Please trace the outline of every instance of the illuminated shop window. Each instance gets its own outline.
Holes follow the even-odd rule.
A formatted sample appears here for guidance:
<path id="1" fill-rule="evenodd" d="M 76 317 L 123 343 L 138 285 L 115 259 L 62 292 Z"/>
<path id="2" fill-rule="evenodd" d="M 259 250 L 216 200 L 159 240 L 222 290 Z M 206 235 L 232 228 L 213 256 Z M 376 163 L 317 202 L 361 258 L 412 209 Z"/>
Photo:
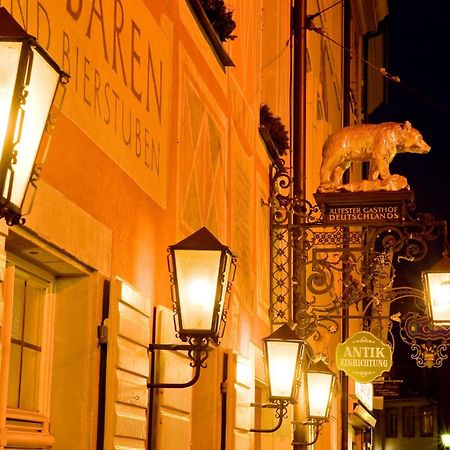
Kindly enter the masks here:
<path id="1" fill-rule="evenodd" d="M 420 409 L 420 432 L 422 437 L 433 436 L 433 411 L 431 406 L 422 406 Z"/>
<path id="2" fill-rule="evenodd" d="M 397 408 L 387 408 L 386 410 L 385 421 L 386 437 L 397 437 L 397 430 L 398 412 Z"/>
<path id="3" fill-rule="evenodd" d="M 415 408 L 412 406 L 407 406 L 402 408 L 402 420 L 403 436 L 406 437 L 414 437 L 415 435 Z"/>

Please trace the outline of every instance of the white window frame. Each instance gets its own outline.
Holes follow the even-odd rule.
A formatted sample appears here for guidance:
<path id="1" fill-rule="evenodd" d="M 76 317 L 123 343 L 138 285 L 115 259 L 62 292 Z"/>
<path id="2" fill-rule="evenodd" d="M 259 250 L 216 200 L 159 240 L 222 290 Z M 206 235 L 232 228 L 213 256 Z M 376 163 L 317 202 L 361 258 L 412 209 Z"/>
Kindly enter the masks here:
<path id="1" fill-rule="evenodd" d="M 43 303 L 42 319 L 41 352 L 39 371 L 39 377 L 37 411 L 30 411 L 18 408 L 6 407 L 6 413 L 7 445 L 20 445 L 32 447 L 48 448 L 53 444 L 54 440 L 50 433 L 50 406 L 52 375 L 52 365 L 55 307 L 55 294 L 56 290 L 55 277 L 48 272 L 8 252 L 5 283 L 10 283 L 10 286 L 5 286 L 5 302 L 11 302 L 9 310 L 10 314 L 5 320 L 9 321 L 9 338 L 5 344 L 11 348 L 11 326 L 13 307 L 14 282 L 18 273 L 22 278 L 31 280 L 47 290 Z M 8 361 L 7 373 L 9 378 L 9 361 Z M 10 384 L 8 380 L 6 390 Z"/>

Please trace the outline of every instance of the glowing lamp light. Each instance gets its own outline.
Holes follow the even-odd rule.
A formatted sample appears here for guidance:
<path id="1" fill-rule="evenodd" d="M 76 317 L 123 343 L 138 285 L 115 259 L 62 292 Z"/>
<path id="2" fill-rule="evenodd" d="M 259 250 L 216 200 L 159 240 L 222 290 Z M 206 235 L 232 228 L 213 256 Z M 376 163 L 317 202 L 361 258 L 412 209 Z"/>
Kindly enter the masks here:
<path id="1" fill-rule="evenodd" d="M 268 378 L 269 390 L 269 401 L 273 402 L 275 401 L 286 400 L 293 403 L 295 399 L 304 348 L 304 342 L 298 338 L 294 332 L 286 323 L 270 335 L 263 339 L 264 351 Z"/>
<path id="2" fill-rule="evenodd" d="M 0 217 L 4 217 L 8 224 L 12 225 L 24 222 L 22 215 L 28 212 L 34 196 L 35 184 L 38 178 L 44 155 L 38 152 L 58 85 L 68 81 L 68 77 L 33 36 L 29 35 L 14 19 L 5 8 L 1 6 L 0 11 L 0 181 Z"/>
<path id="3" fill-rule="evenodd" d="M 226 311 L 226 294 L 230 291 L 234 275 L 235 259 L 229 249 L 218 241 L 205 227 L 178 243 L 169 247 L 169 264 L 173 278 L 172 295 L 174 304 L 176 329 L 181 339 L 186 341 L 193 337 L 201 339 L 206 338 L 218 342 L 224 331 Z"/>
<path id="4" fill-rule="evenodd" d="M 328 420 L 335 383 L 337 378 L 335 373 L 331 371 L 324 361 L 320 360 L 309 367 L 306 372 L 308 403 L 308 416 L 313 419 Z"/>
<path id="5" fill-rule="evenodd" d="M 444 448 L 450 448 L 450 434 L 445 434 L 441 435 L 442 444 Z"/>
<path id="6" fill-rule="evenodd" d="M 428 315 L 429 315 L 435 326 L 444 325 L 450 325 L 450 259 L 448 255 L 444 253 L 444 257 L 439 261 L 429 270 L 422 273 L 422 277 L 425 289 Z"/>

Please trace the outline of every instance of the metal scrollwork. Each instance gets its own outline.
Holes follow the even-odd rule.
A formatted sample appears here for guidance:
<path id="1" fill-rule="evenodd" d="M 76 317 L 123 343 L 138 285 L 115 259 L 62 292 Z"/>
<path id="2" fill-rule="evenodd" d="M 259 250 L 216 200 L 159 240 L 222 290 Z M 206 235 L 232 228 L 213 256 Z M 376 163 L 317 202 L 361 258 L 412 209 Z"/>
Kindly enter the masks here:
<path id="1" fill-rule="evenodd" d="M 415 206 L 413 201 L 405 203 L 405 216 L 401 223 L 381 223 L 355 226 L 330 226 L 325 223 L 321 208 L 304 199 L 293 196 L 293 183 L 288 170 L 283 166 L 274 166 L 272 170 L 270 199 L 266 204 L 270 207 L 271 227 L 271 300 L 269 313 L 272 324 L 277 325 L 295 320 L 299 334 L 306 338 L 320 339 L 322 330 L 332 333 L 338 330 L 339 319 L 354 305 L 358 313 L 364 329 L 372 329 L 374 321 L 378 319 L 380 334 L 383 329 L 382 320 L 387 321 L 384 329 L 393 339 L 392 322 L 400 322 L 401 338 L 410 345 L 414 359 L 419 367 L 439 367 L 447 357 L 446 352 L 450 337 L 450 330 L 445 330 L 444 337 L 434 338 L 408 335 L 406 329 L 410 322 L 403 321 L 400 313 L 390 315 L 386 313 L 386 306 L 396 301 L 408 298 L 414 311 L 424 311 L 423 292 L 409 287 L 393 287 L 395 272 L 393 265 L 395 259 L 416 262 L 423 260 L 429 252 L 429 242 L 442 238 L 446 241 L 447 230 L 445 221 L 438 221 L 430 214 L 415 214 Z M 303 274 L 298 281 L 293 273 L 294 260 L 300 265 Z M 423 312 L 415 318 L 426 319 Z M 294 303 L 294 295 L 298 300 Z"/>
<path id="2" fill-rule="evenodd" d="M 411 347 L 412 353 L 411 358 L 414 359 L 419 367 L 433 368 L 437 368 L 442 366 L 444 360 L 449 357 L 446 353 L 448 345 L 450 345 L 450 326 L 442 326 L 434 328 L 427 317 L 420 316 L 418 313 L 408 313 L 400 330 L 400 335 L 403 341 Z"/>

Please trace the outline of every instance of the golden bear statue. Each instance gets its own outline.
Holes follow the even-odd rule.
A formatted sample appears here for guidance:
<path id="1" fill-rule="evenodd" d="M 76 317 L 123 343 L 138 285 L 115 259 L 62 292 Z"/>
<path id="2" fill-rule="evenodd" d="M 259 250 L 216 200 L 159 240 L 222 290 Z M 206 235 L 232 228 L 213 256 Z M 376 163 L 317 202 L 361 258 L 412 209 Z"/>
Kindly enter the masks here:
<path id="1" fill-rule="evenodd" d="M 322 161 L 320 173 L 320 183 L 319 192 L 330 192 L 342 190 L 358 191 L 397 190 L 408 187 L 406 179 L 399 175 L 390 175 L 389 165 L 397 153 L 407 152 L 423 154 L 430 152 L 430 146 L 424 141 L 420 132 L 412 127 L 410 122 L 406 120 L 405 124 L 391 122 L 351 126 L 345 127 L 330 135 L 323 146 L 322 151 Z M 342 178 L 344 173 L 350 166 L 352 162 L 364 162 L 369 162 L 369 179 L 358 183 L 342 184 Z"/>

